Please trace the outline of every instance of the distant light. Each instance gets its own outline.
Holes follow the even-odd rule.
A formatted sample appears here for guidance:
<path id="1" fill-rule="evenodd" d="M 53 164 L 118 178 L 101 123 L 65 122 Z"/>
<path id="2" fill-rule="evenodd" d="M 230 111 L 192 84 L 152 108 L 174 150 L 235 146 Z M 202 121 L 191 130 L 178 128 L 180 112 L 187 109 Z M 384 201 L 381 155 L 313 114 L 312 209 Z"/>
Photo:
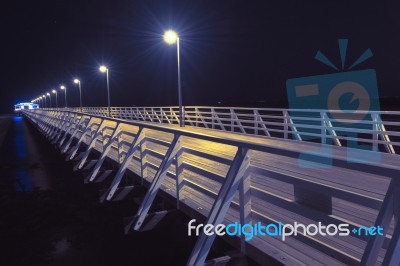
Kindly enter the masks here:
<path id="1" fill-rule="evenodd" d="M 107 71 L 107 67 L 103 65 L 102 66 L 101 65 L 99 69 L 101 73 L 102 71 L 103 73 Z"/>
<path id="2" fill-rule="evenodd" d="M 50 96 L 50 93 L 46 93 L 47 96 Z"/>
<path id="3" fill-rule="evenodd" d="M 61 91 L 62 90 L 66 89 L 66 87 L 62 85 L 63 86 L 60 86 Z"/>
<path id="4" fill-rule="evenodd" d="M 52 90 L 52 93 L 55 93 L 53 94 L 57 93 L 56 90 Z"/>
<path id="5" fill-rule="evenodd" d="M 74 79 L 74 83 L 76 84 L 80 83 L 79 79 Z"/>
<path id="6" fill-rule="evenodd" d="M 167 30 L 164 34 L 163 38 L 166 43 L 171 45 L 177 42 L 178 36 L 178 35 L 175 31 L 171 30 Z"/>
<path id="7" fill-rule="evenodd" d="M 47 96 L 44 95 L 41 97 L 45 98 Z"/>

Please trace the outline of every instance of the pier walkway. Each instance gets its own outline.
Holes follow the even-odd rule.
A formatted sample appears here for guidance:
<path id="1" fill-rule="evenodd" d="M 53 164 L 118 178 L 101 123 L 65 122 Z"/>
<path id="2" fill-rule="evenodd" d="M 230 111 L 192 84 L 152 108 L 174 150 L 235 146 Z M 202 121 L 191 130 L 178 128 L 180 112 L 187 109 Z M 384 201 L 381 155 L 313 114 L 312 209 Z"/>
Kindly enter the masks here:
<path id="1" fill-rule="evenodd" d="M 164 214 L 148 212 L 157 195 L 176 202 L 176 208 L 201 222 L 215 225 L 220 223 L 263 224 L 277 223 L 290 224 L 296 222 L 306 224 L 349 224 L 349 229 L 374 226 L 383 227 L 384 236 L 368 236 L 352 233 L 348 236 L 310 235 L 302 233 L 288 237 L 283 242 L 280 237 L 256 235 L 247 242 L 244 235 L 234 237 L 226 236 L 222 237 L 243 253 L 261 264 L 268 258 L 272 258 L 286 265 L 398 265 L 400 261 L 400 198 L 399 121 L 400 112 L 369 113 L 370 120 L 358 122 L 362 127 L 345 127 L 335 124 L 328 114 L 308 110 L 307 115 L 296 116 L 300 110 L 258 110 L 252 109 L 231 111 L 215 110 L 206 111 L 204 107 L 185 110 L 185 127 L 179 127 L 176 122 L 178 118 L 173 108 L 168 112 L 159 108 L 137 112 L 132 108 L 114 108 L 110 118 L 105 113 L 106 108 L 65 109 L 48 109 L 24 110 L 23 114 L 64 153 L 67 159 L 76 161 L 75 169 L 89 171 L 85 182 L 101 182 L 108 185 L 101 201 L 119 200 L 141 188 L 147 190 L 136 215 L 126 226 L 125 231 L 143 230 Z M 199 237 L 188 261 L 188 265 L 203 265 L 216 235 L 207 236 L 203 233 Z M 362 142 L 372 145 L 370 151 L 349 145 L 356 137 L 342 132 L 355 132 L 361 135 Z M 111 161 L 118 166 L 116 170 L 106 168 L 105 160 Z M 133 179 L 127 182 L 125 175 L 132 173 Z M 363 125 L 371 125 L 371 129 L 364 129 Z M 318 117 L 309 114 L 318 113 Z"/>

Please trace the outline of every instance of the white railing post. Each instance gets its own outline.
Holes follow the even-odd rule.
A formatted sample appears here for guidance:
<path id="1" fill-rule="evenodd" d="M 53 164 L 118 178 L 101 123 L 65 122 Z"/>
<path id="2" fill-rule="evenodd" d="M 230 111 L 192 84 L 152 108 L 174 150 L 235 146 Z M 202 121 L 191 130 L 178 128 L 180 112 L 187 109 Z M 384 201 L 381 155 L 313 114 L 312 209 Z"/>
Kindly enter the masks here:
<path id="1" fill-rule="evenodd" d="M 373 137 L 373 151 L 378 151 L 378 135 L 379 137 L 378 130 L 379 130 L 378 123 L 378 119 L 377 115 L 375 111 L 371 111 L 370 114 L 371 115 L 372 127 L 373 133 L 372 131 Z"/>
<path id="2" fill-rule="evenodd" d="M 284 121 L 284 139 L 288 139 L 288 131 L 289 125 L 288 127 L 289 121 L 288 111 L 286 110 L 283 111 Z"/>
<path id="3" fill-rule="evenodd" d="M 321 128 L 321 144 L 325 144 L 327 143 L 326 138 L 326 120 L 325 122 L 326 113 L 323 111 L 322 111 L 318 114 L 320 114 L 320 118 L 321 120 L 320 124 Z"/>
<path id="4" fill-rule="evenodd" d="M 215 121 L 214 120 L 215 116 L 214 112 L 214 108 L 211 108 L 212 123 L 212 129 L 215 129 Z"/>
<path id="5" fill-rule="evenodd" d="M 234 132 L 235 131 L 234 116 L 235 118 L 234 114 L 234 111 L 231 107 L 230 109 L 230 113 L 231 127 L 231 132 Z"/>
<path id="6" fill-rule="evenodd" d="M 196 127 L 198 127 L 199 113 L 197 106 L 194 110 L 195 110 L 196 122 Z"/>
<path id="7" fill-rule="evenodd" d="M 257 110 L 253 110 L 253 114 L 254 126 L 254 131 L 255 135 L 258 135 L 259 118 L 259 114 Z"/>

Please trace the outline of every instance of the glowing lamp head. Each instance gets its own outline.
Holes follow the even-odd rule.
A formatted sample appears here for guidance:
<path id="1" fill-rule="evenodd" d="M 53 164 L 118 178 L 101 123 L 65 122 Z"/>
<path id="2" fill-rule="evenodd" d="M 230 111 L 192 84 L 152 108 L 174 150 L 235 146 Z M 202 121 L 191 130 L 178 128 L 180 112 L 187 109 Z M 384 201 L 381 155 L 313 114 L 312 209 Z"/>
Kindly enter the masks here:
<path id="1" fill-rule="evenodd" d="M 76 84 L 80 83 L 79 79 L 74 79 L 74 83 Z"/>
<path id="2" fill-rule="evenodd" d="M 171 30 L 168 30 L 164 33 L 163 38 L 164 40 L 167 44 L 171 45 L 176 43 L 178 39 L 178 35 L 175 31 Z"/>
<path id="3" fill-rule="evenodd" d="M 56 94 L 58 92 L 56 90 L 52 90 L 52 93 Z"/>
<path id="4" fill-rule="evenodd" d="M 108 70 L 106 66 L 102 65 L 102 67 L 101 65 L 99 69 L 100 71 L 100 72 L 104 73 Z"/>
<path id="5" fill-rule="evenodd" d="M 47 96 L 45 95 L 41 96 L 44 98 Z"/>
<path id="6" fill-rule="evenodd" d="M 47 96 L 50 96 L 50 93 L 46 93 Z"/>
<path id="7" fill-rule="evenodd" d="M 60 86 L 61 91 L 62 90 L 66 89 L 66 87 L 62 85 L 63 86 Z"/>

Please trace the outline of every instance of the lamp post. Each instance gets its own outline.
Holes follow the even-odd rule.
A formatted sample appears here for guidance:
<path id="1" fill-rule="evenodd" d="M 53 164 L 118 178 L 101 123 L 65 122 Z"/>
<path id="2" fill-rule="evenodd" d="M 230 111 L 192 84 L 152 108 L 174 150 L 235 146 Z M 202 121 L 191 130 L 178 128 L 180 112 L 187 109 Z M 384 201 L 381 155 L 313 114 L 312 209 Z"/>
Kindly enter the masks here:
<path id="1" fill-rule="evenodd" d="M 103 65 L 101 66 L 100 66 L 99 70 L 101 71 L 99 72 L 106 73 L 107 85 L 108 101 L 108 116 L 110 116 L 110 97 L 109 80 L 109 71 L 107 67 Z"/>
<path id="2" fill-rule="evenodd" d="M 47 108 L 47 102 L 46 95 L 42 95 L 43 99 L 44 97 L 45 104 L 45 108 Z"/>
<path id="3" fill-rule="evenodd" d="M 51 94 L 50 93 L 46 93 L 47 96 L 49 96 L 50 102 L 50 109 L 52 107 L 51 100 Z"/>
<path id="4" fill-rule="evenodd" d="M 184 120 L 182 102 L 181 78 L 180 69 L 180 50 L 179 37 L 177 33 L 175 31 L 171 30 L 167 30 L 164 34 L 163 38 L 166 43 L 170 45 L 177 44 L 177 56 L 178 86 L 178 93 L 179 113 L 179 121 L 180 127 L 184 127 Z"/>
<path id="5" fill-rule="evenodd" d="M 65 94 L 65 108 L 67 108 L 67 88 L 65 86 L 61 85 L 60 88 L 62 90 L 64 90 Z"/>
<path id="6" fill-rule="evenodd" d="M 58 99 L 57 95 L 57 91 L 54 89 L 53 88 L 52 93 L 55 94 L 56 98 L 56 108 L 58 108 L 58 101 L 57 97 Z"/>
<path id="7" fill-rule="evenodd" d="M 81 83 L 79 79 L 74 79 L 74 83 L 77 84 L 78 84 L 80 97 L 80 108 L 82 114 L 82 102 L 81 87 Z"/>

